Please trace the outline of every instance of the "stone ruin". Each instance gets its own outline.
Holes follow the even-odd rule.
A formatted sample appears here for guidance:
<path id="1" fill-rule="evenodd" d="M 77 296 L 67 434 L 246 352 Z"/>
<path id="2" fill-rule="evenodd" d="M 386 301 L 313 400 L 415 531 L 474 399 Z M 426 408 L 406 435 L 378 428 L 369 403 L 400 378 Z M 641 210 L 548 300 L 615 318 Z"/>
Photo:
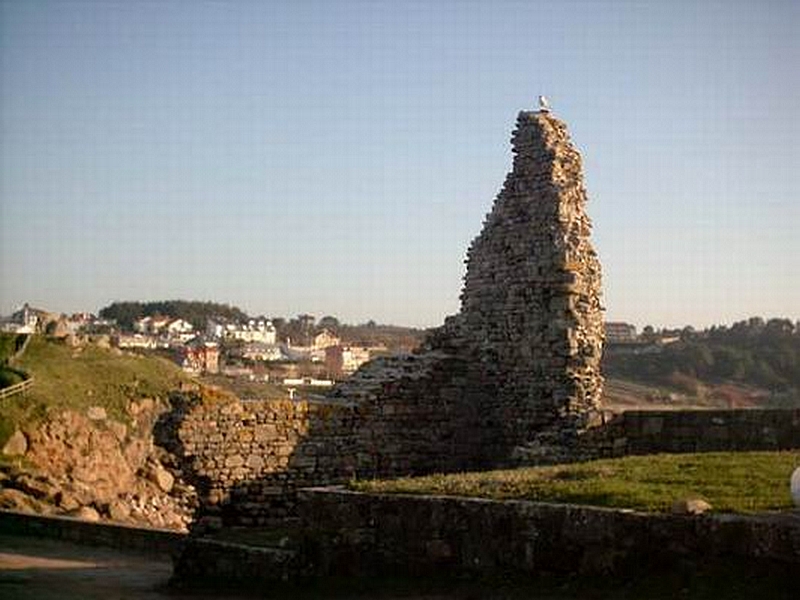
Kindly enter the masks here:
<path id="1" fill-rule="evenodd" d="M 581 158 L 569 139 L 566 126 L 547 110 L 520 113 L 512 136 L 513 166 L 480 233 L 469 249 L 460 313 L 446 324 L 438 345 L 450 345 L 471 358 L 484 386 L 488 384 L 491 396 L 484 400 L 483 410 L 493 413 L 503 438 L 514 445 L 526 444 L 536 436 L 560 447 L 573 444 L 575 435 L 591 424 L 597 417 L 602 390 L 600 364 L 604 337 L 600 263 L 590 241 L 591 222 L 585 211 L 587 196 L 583 180 Z"/>
<path id="2" fill-rule="evenodd" d="M 432 356 L 461 365 L 446 384 L 447 397 L 442 397 L 441 389 L 427 389 L 427 395 L 446 404 L 454 395 L 473 410 L 475 427 L 481 439 L 474 464 L 500 465 L 509 459 L 552 460 L 574 458 L 578 435 L 598 420 L 603 379 L 599 371 L 604 337 L 600 263 L 590 241 L 591 222 L 585 211 L 587 198 L 580 154 L 571 143 L 566 126 L 546 109 L 534 112 L 520 111 L 512 137 L 513 165 L 480 234 L 469 248 L 460 312 L 431 333 L 420 354 L 427 369 Z M 376 382 L 392 380 L 401 358 L 374 362 L 334 392 L 343 397 L 358 398 L 366 385 L 375 387 Z"/>
<path id="3" fill-rule="evenodd" d="M 370 361 L 323 399 L 293 402 L 268 400 L 242 403 L 235 398 L 177 398 L 164 427 L 166 443 L 199 492 L 202 516 L 235 524 L 262 524 L 294 515 L 297 489 L 352 479 L 458 471 L 587 458 L 594 452 L 584 433 L 598 416 L 602 385 L 600 366 L 603 336 L 599 262 L 591 244 L 580 156 L 570 141 L 564 124 L 547 111 L 520 112 L 512 140 L 514 164 L 480 234 L 469 250 L 460 312 L 431 332 L 422 348 L 413 354 L 385 357 Z"/>

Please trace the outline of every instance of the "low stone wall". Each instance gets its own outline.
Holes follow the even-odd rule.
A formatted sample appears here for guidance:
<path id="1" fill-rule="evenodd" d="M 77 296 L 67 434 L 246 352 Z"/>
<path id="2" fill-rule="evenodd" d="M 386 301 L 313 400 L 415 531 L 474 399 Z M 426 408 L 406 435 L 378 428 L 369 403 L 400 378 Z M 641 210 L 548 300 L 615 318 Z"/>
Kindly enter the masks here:
<path id="1" fill-rule="evenodd" d="M 0 532 L 6 534 L 66 540 L 82 544 L 102 546 L 128 550 L 132 549 L 148 553 L 162 555 L 166 554 L 175 555 L 179 553 L 188 535 L 168 530 L 132 527 L 124 525 L 92 522 L 66 517 L 45 516 L 0 510 Z"/>
<path id="2" fill-rule="evenodd" d="M 260 525 L 292 515 L 295 489 L 300 486 L 325 484 L 343 481 L 352 476 L 355 470 L 354 437 L 358 415 L 354 406 L 301 401 L 256 401 L 240 402 L 233 398 L 222 397 L 218 399 L 205 398 L 173 416 L 175 421 L 170 428 L 173 441 L 165 440 L 162 432 L 160 442 L 182 458 L 182 470 L 198 491 L 201 504 L 200 515 L 204 517 L 222 517 L 227 524 Z"/>
<path id="3" fill-rule="evenodd" d="M 188 539 L 180 555 L 174 558 L 171 585 L 176 588 L 207 589 L 249 588 L 262 590 L 267 585 L 274 590 L 274 586 L 308 578 L 306 566 L 302 563 L 302 557 L 294 550 L 250 544 L 235 543 L 192 536 Z"/>
<path id="4" fill-rule="evenodd" d="M 351 382 L 341 385 L 340 396 L 321 401 L 241 401 L 224 394 L 210 398 L 183 394 L 173 398 L 173 411 L 157 426 L 156 440 L 181 459 L 180 476 L 196 487 L 201 503 L 200 518 L 221 520 L 225 525 L 264 525 L 296 516 L 296 489 L 342 483 L 354 477 L 367 478 L 482 469 L 544 462 L 548 457 L 533 447 L 521 448 L 516 463 L 501 460 L 506 451 L 482 419 L 477 398 L 458 394 L 459 378 L 466 377 L 466 364 L 444 353 L 419 356 L 393 357 L 377 361 L 358 372 Z M 738 451 L 800 448 L 800 410 L 717 410 L 711 411 L 629 411 L 586 433 L 565 460 L 667 452 Z"/>
<path id="5" fill-rule="evenodd" d="M 781 410 L 742 409 L 733 410 L 629 411 L 622 413 L 587 437 L 601 456 L 621 456 L 633 454 L 676 453 L 690 452 L 783 450 L 800 448 L 800 409 Z"/>
<path id="6" fill-rule="evenodd" d="M 316 575 L 413 575 L 442 572 L 452 575 L 533 574 L 544 572 L 594 574 L 635 574 L 678 564 L 699 566 L 714 561 L 741 561 L 747 565 L 773 567 L 776 573 L 800 568 L 800 514 L 779 514 L 759 516 L 723 515 L 683 516 L 638 513 L 631 511 L 519 501 L 497 501 L 448 497 L 363 494 L 327 488 L 301 490 L 299 504 L 307 542 L 304 559 Z"/>
<path id="7" fill-rule="evenodd" d="M 481 450 L 482 433 L 470 400 L 452 394 L 446 380 L 459 370 L 442 356 L 430 355 L 424 358 L 409 356 L 383 359 L 358 374 L 363 379 L 355 402 L 334 398 L 324 401 L 294 401 L 272 400 L 239 402 L 235 397 L 219 394 L 215 397 L 186 394 L 173 396 L 173 409 L 157 427 L 156 441 L 181 459 L 180 475 L 196 487 L 201 503 L 200 516 L 207 520 L 220 518 L 225 525 L 263 525 L 295 516 L 295 492 L 298 488 L 345 482 L 353 477 L 366 478 L 460 470 L 480 466 L 475 458 Z M 369 376 L 374 375 L 374 386 L 369 385 Z"/>

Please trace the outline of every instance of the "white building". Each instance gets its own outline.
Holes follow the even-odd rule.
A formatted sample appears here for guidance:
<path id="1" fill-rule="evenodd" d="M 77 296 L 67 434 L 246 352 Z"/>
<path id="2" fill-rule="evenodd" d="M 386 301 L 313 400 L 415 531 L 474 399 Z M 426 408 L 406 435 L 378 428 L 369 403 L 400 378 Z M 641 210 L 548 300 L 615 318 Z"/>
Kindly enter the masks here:
<path id="1" fill-rule="evenodd" d="M 157 335 L 163 332 L 173 319 L 169 317 L 158 315 L 154 316 L 146 316 L 136 320 L 133 324 L 134 331 L 141 334 L 146 334 Z"/>
<path id="2" fill-rule="evenodd" d="M 267 362 L 284 360 L 286 357 L 282 352 L 280 347 L 274 344 L 268 344 L 261 342 L 249 342 L 242 350 L 242 357 L 249 360 Z"/>
<path id="3" fill-rule="evenodd" d="M 2 326 L 2 331 L 11 333 L 26 334 L 32 334 L 36 332 L 39 319 L 37 312 L 26 303 L 23 307 L 9 318 L 3 321 Z"/>
<path id="4" fill-rule="evenodd" d="M 263 319 L 251 319 L 246 323 L 236 323 L 220 319 L 209 319 L 207 323 L 206 334 L 213 339 L 234 339 L 241 340 L 245 342 L 259 342 L 264 344 L 275 345 L 277 333 L 274 326 L 270 320 L 261 318 Z"/>
<path id="5" fill-rule="evenodd" d="M 117 339 L 117 346 L 120 348 L 153 349 L 158 348 L 158 343 L 155 337 L 149 335 L 138 333 L 131 335 L 120 335 Z"/>

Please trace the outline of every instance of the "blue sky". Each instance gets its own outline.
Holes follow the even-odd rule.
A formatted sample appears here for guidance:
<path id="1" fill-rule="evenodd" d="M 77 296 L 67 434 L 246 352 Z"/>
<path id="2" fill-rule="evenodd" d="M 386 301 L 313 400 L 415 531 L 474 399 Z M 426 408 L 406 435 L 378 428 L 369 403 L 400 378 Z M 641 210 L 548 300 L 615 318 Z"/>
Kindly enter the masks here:
<path id="1" fill-rule="evenodd" d="M 310 2 L 33 2 L 0 2 L 0 313 L 8 313 L 24 302 L 59 311 L 96 310 L 114 300 L 199 299 L 233 303 L 256 315 L 334 314 L 343 320 L 433 326 L 457 310 L 465 253 L 511 166 L 509 139 L 518 110 L 533 108 L 537 94 L 546 94 L 583 154 L 595 243 L 603 265 L 607 318 L 661 326 L 724 324 L 753 315 L 800 318 L 800 117 L 800 2 L 597 2 Z"/>

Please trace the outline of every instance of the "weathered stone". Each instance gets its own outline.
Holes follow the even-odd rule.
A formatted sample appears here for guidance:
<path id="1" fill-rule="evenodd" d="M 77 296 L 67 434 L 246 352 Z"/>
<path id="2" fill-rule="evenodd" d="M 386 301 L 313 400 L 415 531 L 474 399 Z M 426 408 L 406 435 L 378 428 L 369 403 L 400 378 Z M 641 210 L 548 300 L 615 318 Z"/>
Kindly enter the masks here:
<path id="1" fill-rule="evenodd" d="M 106 425 L 109 430 L 115 437 L 120 442 L 124 441 L 127 435 L 127 429 L 126 425 L 113 420 L 109 420 Z"/>
<path id="2" fill-rule="evenodd" d="M 249 468 L 255 471 L 262 469 L 265 463 L 263 457 L 257 454 L 253 454 L 248 457 L 245 464 Z"/>
<path id="3" fill-rule="evenodd" d="M 225 459 L 224 465 L 229 468 L 236 467 L 240 466 L 244 464 L 244 458 L 239 454 L 235 454 L 230 456 Z"/>
<path id="4" fill-rule="evenodd" d="M 0 488 L 0 509 L 4 509 L 25 512 L 42 513 L 46 514 L 52 511 L 47 504 L 32 497 L 20 490 L 7 488 Z"/>
<path id="5" fill-rule="evenodd" d="M 28 446 L 28 442 L 24 433 L 17 428 L 7 441 L 2 450 L 3 454 L 7 456 L 22 456 L 27 452 Z"/>
<path id="6" fill-rule="evenodd" d="M 101 421 L 107 419 L 107 414 L 105 408 L 98 406 L 92 406 L 87 409 L 87 416 L 90 420 L 95 421 Z"/>
<path id="7" fill-rule="evenodd" d="M 54 498 L 60 490 L 58 483 L 46 476 L 35 476 L 27 473 L 23 473 L 14 479 L 12 486 L 33 497 L 42 500 Z"/>
<path id="8" fill-rule="evenodd" d="M 75 511 L 70 513 L 70 516 L 83 520 L 92 522 L 96 522 L 100 521 L 100 515 L 97 510 L 89 506 L 83 506 Z"/>
<path id="9" fill-rule="evenodd" d="M 77 510 L 80 506 L 80 504 L 76 498 L 72 494 L 62 490 L 56 497 L 56 502 L 59 508 L 65 512 L 69 512 Z"/>
<path id="10" fill-rule="evenodd" d="M 127 521 L 130 517 L 131 511 L 130 507 L 123 500 L 116 500 L 109 503 L 108 510 L 109 518 L 114 521 Z"/>
<path id="11" fill-rule="evenodd" d="M 705 513 L 713 507 L 703 499 L 697 498 L 687 498 L 685 499 L 676 500 L 672 505 L 671 510 L 673 514 L 684 515 L 699 515 Z"/>
<path id="12" fill-rule="evenodd" d="M 547 112 L 521 112 L 512 138 L 513 167 L 480 233 L 469 249 L 460 313 L 432 333 L 419 353 L 380 358 L 367 364 L 333 390 L 324 403 L 274 401 L 242 404 L 234 399 L 216 403 L 187 400 L 177 434 L 186 453 L 184 468 L 213 483 L 202 510 L 217 511 L 226 497 L 225 518 L 237 521 L 270 518 L 293 507 L 293 493 L 298 486 L 343 481 L 355 476 L 368 477 L 470 469 L 516 462 L 541 462 L 577 457 L 577 439 L 596 419 L 602 385 L 599 363 L 603 344 L 602 308 L 600 302 L 600 264 L 590 242 L 591 223 L 585 212 L 586 197 L 580 156 L 572 145 L 564 124 Z M 284 490 L 278 498 L 248 488 L 253 480 Z"/>
<path id="13" fill-rule="evenodd" d="M 157 485 L 163 492 L 168 493 L 171 491 L 174 484 L 174 476 L 160 464 L 154 464 L 148 470 L 147 475 L 148 479 Z"/>

